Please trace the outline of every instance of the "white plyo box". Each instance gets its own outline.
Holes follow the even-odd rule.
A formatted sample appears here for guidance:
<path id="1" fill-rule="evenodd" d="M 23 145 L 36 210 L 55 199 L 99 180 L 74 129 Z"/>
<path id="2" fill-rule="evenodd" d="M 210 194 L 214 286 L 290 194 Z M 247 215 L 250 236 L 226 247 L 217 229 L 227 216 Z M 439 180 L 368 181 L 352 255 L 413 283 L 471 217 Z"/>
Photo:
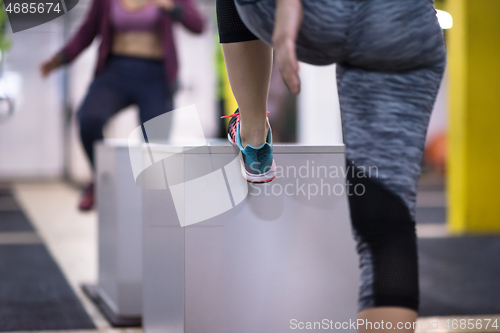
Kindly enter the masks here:
<path id="1" fill-rule="evenodd" d="M 277 178 L 268 184 L 248 185 L 248 195 L 241 203 L 221 214 L 196 224 L 181 227 L 170 190 L 143 190 L 143 269 L 144 297 L 143 328 L 146 333 L 269 333 L 292 332 L 298 322 L 348 322 L 356 319 L 359 278 L 358 261 L 352 236 L 345 187 L 344 146 L 318 146 L 274 145 L 274 155 L 278 170 Z M 208 150 L 216 169 L 217 160 L 234 154 L 233 146 L 219 145 Z M 186 169 L 198 167 L 205 156 L 184 154 L 184 165 Z M 150 146 L 153 155 L 163 147 Z"/>
<path id="2" fill-rule="evenodd" d="M 129 154 L 129 148 L 127 140 L 108 139 L 96 145 L 96 187 L 95 191 L 98 217 L 98 281 L 93 290 L 95 300 L 101 310 L 113 324 L 124 325 L 140 325 L 142 313 L 142 229 L 141 225 L 142 213 L 142 195 L 141 188 L 136 185 L 132 171 Z"/>

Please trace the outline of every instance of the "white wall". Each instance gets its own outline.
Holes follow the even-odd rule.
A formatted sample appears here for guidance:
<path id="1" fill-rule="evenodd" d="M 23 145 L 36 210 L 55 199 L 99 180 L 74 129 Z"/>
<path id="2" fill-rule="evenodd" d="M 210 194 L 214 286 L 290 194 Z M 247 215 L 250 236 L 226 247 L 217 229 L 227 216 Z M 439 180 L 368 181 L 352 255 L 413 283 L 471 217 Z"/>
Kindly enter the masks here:
<path id="1" fill-rule="evenodd" d="M 300 62 L 301 93 L 298 97 L 297 112 L 297 118 L 298 142 L 305 145 L 322 145 L 343 144 L 341 122 L 336 79 L 336 69 L 335 65 L 325 66 L 314 66 Z"/>
<path id="2" fill-rule="evenodd" d="M 177 26 L 175 32 L 180 69 L 179 76 L 181 88 L 176 97 L 175 104 L 176 108 L 184 107 L 188 105 L 195 104 L 201 121 L 205 136 L 210 137 L 214 136 L 217 132 L 218 124 L 221 121 L 217 115 L 216 87 L 217 89 L 215 62 L 216 49 L 215 48 L 218 44 L 218 39 L 217 28 L 215 22 L 215 8 L 214 4 L 208 4 L 204 3 L 199 6 L 207 23 L 205 32 L 200 36 L 191 34 L 181 26 Z M 187 131 L 191 123 L 189 118 L 185 117 L 176 117 L 173 125 Z"/>
<path id="3" fill-rule="evenodd" d="M 61 95 L 62 79 L 61 75 L 54 75 L 44 81 L 39 74 L 39 63 L 50 56 L 58 49 L 62 42 L 62 35 L 63 21 L 61 17 L 44 25 L 10 35 L 12 42 L 12 47 L 5 55 L 5 71 L 9 71 L 19 75 L 22 83 L 20 91 L 16 99 L 16 110 L 14 115 L 9 119 L 0 123 L 0 179 L 50 177 L 56 177 L 60 175 L 62 170 L 62 118 Z"/>

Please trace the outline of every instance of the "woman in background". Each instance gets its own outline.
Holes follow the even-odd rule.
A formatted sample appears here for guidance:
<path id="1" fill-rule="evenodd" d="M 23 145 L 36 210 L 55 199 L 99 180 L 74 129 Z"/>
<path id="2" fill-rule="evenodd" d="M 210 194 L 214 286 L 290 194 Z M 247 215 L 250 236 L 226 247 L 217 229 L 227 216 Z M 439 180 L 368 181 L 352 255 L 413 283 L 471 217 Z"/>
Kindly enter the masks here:
<path id="1" fill-rule="evenodd" d="M 174 23 L 179 22 L 192 32 L 198 34 L 203 31 L 204 23 L 192 0 L 94 0 L 85 20 L 77 32 L 59 52 L 41 65 L 41 72 L 44 77 L 60 66 L 71 63 L 82 51 L 90 45 L 96 36 L 100 36 L 101 40 L 94 79 L 89 88 L 86 96 L 78 111 L 81 141 L 94 173 L 95 167 L 93 146 L 95 142 L 103 139 L 103 129 L 108 120 L 119 111 L 133 104 L 138 105 L 140 117 L 142 123 L 173 109 L 173 95 L 175 91 L 178 66 L 175 46 L 172 29 Z M 94 181 L 92 180 L 84 190 L 79 203 L 79 210 L 91 210 L 94 205 Z"/>

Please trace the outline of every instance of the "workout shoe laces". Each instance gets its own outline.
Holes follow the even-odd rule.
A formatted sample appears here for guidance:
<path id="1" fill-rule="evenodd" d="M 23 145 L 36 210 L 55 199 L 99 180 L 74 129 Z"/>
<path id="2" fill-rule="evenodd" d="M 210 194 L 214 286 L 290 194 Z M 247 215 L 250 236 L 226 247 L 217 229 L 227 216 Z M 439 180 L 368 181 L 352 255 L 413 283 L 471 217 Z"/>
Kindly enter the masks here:
<path id="1" fill-rule="evenodd" d="M 237 126 L 240 122 L 240 118 L 239 107 L 234 113 L 230 115 L 222 116 L 221 119 L 227 118 L 231 118 L 228 125 L 228 138 L 231 144 L 234 145 L 236 144 L 236 138 Z"/>
<path id="2" fill-rule="evenodd" d="M 225 116 L 222 116 L 221 119 L 227 118 L 231 118 L 228 125 L 228 138 L 231 144 L 235 146 L 236 138 L 235 140 L 236 134 L 236 128 L 240 121 L 240 116 L 239 109 L 237 109 L 233 114 Z"/>

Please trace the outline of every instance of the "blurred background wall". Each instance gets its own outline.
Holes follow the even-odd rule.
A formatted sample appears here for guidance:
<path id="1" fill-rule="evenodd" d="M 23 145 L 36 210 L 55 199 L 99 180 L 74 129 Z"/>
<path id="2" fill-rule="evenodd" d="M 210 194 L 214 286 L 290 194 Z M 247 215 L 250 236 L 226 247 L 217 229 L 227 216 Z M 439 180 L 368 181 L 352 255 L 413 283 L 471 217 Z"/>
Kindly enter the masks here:
<path id="1" fill-rule="evenodd" d="M 78 126 L 75 115 L 94 74 L 98 43 L 98 39 L 70 65 L 58 71 L 45 80 L 40 77 L 39 64 L 55 53 L 80 25 L 89 8 L 90 0 L 80 0 L 77 6 L 67 14 L 43 25 L 11 35 L 12 47 L 5 55 L 4 68 L 5 73 L 14 75 L 22 81 L 16 101 L 16 113 L 11 118 L 0 122 L 0 179 L 30 179 L 64 178 L 75 183 L 83 183 L 89 179 L 90 171 L 78 137 Z M 293 142 L 310 145 L 342 144 L 341 122 L 336 85 L 335 66 L 316 67 L 301 63 L 302 93 L 297 97 L 291 96 L 286 90 L 277 72 L 273 74 L 269 104 L 270 116 L 278 141 Z M 194 36 L 178 25 L 175 31 L 180 62 L 180 89 L 175 100 L 175 106 L 180 107 L 192 104 L 196 105 L 207 137 L 218 137 L 224 130 L 219 119 L 220 113 L 233 113 L 234 109 L 221 110 L 219 100 L 220 68 L 217 68 L 217 57 L 220 52 L 215 17 L 215 3 L 211 0 L 197 2 L 208 24 L 202 36 Z M 132 129 L 139 126 L 135 107 L 131 107 L 112 119 L 105 130 L 107 138 L 127 138 Z M 433 115 L 429 131 L 430 143 L 447 131 L 447 85 L 443 83 Z M 177 117 L 174 126 L 189 129 L 190 119 Z M 233 98 L 228 87 L 223 96 L 227 99 Z M 235 109 L 234 103 L 224 103 Z"/>
<path id="2" fill-rule="evenodd" d="M 12 42 L 12 47 L 4 54 L 4 73 L 3 78 L 14 75 L 20 79 L 20 88 L 15 97 L 15 114 L 8 119 L 4 119 L 0 124 L 0 178 L 50 178 L 62 176 L 63 166 L 63 76 L 60 71 L 46 80 L 41 79 L 38 68 L 41 61 L 52 55 L 63 44 L 64 19 L 62 17 L 43 25 L 8 36 Z"/>
<path id="3" fill-rule="evenodd" d="M 72 181 L 80 183 L 86 181 L 90 176 L 90 171 L 78 138 L 78 126 L 75 115 L 93 77 L 97 55 L 98 39 L 75 60 L 71 65 L 57 71 L 46 79 L 42 79 L 39 69 L 40 63 L 61 49 L 63 44 L 79 27 L 89 8 L 90 0 L 81 0 L 75 8 L 65 15 L 43 25 L 10 35 L 12 46 L 5 55 L 4 70 L 7 74 L 13 74 L 20 78 L 22 82 L 15 103 L 15 115 L 0 123 L 0 179 L 32 179 L 65 177 Z M 178 45 L 178 52 L 180 64 L 180 87 L 175 100 L 175 106 L 180 107 L 192 104 L 197 106 L 206 136 L 210 137 L 215 135 L 219 121 L 216 112 L 216 88 L 214 64 L 216 42 L 215 5 L 212 1 L 199 2 L 199 7 L 207 22 L 207 27 L 202 36 L 195 36 L 178 26 L 175 32 Z M 119 114 L 111 120 L 105 131 L 105 136 L 111 138 L 127 138 L 131 131 L 139 125 L 135 106 Z M 188 124 L 190 119 L 177 118 L 175 122 L 180 126 Z"/>

